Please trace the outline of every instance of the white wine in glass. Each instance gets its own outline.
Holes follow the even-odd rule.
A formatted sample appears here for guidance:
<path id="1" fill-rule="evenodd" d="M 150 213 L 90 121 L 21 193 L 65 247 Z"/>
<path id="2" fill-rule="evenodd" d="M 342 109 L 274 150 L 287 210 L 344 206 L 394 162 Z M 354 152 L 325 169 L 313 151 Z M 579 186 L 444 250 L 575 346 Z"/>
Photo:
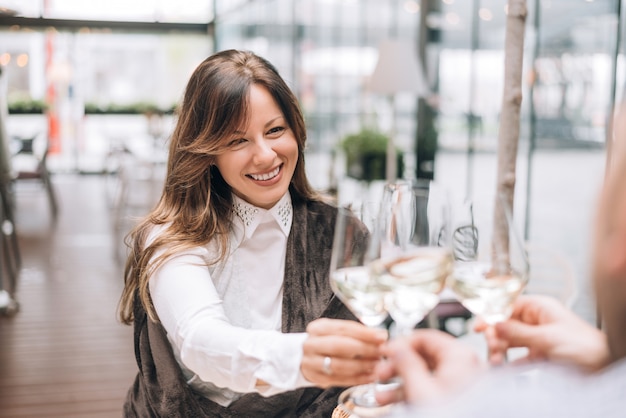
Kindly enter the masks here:
<path id="1" fill-rule="evenodd" d="M 391 314 L 400 333 L 409 333 L 439 302 L 439 295 L 444 288 L 446 280 L 451 271 L 452 263 L 451 253 L 447 249 L 434 247 L 428 247 L 413 251 L 392 259 L 380 259 L 372 263 L 372 269 L 379 283 L 387 290 L 386 303 L 387 309 Z"/>
<path id="2" fill-rule="evenodd" d="M 524 273 L 511 272 L 498 274 L 491 271 L 491 264 L 487 262 L 465 262 L 459 264 L 454 270 L 451 280 L 451 288 L 465 307 L 470 311 L 490 325 L 507 320 L 511 314 L 514 301 L 524 289 L 527 279 Z"/>
<path id="3" fill-rule="evenodd" d="M 514 225 L 510 209 L 503 202 L 501 208 L 508 233 L 506 241 L 493 239 L 493 218 L 489 216 L 480 217 L 474 211 L 474 203 L 466 202 L 457 214 L 457 225 L 453 234 L 453 243 L 455 259 L 453 272 L 449 281 L 449 286 L 464 306 L 474 314 L 490 325 L 509 319 L 512 312 L 514 301 L 523 292 L 529 277 L 529 265 L 525 247 Z"/>
<path id="4" fill-rule="evenodd" d="M 370 266 L 371 261 L 379 257 L 379 240 L 376 228 L 370 231 L 351 210 L 339 207 L 336 221 L 331 259 L 330 276 L 330 283 L 334 293 L 363 324 L 369 327 L 379 327 L 388 316 L 385 306 L 385 290 L 374 279 L 371 273 Z M 362 385 L 351 388 L 348 401 L 362 408 L 379 408 L 375 398 L 376 387 L 374 383 L 369 385 Z"/>
<path id="5" fill-rule="evenodd" d="M 388 314 L 385 308 L 384 303 L 385 292 L 383 288 L 372 281 L 369 267 L 363 266 L 357 266 L 353 267 L 346 267 L 337 269 L 330 274 L 331 280 L 331 286 L 334 292 L 337 296 L 364 325 L 371 327 L 377 327 L 387 318 Z"/>
<path id="6" fill-rule="evenodd" d="M 385 291 L 373 278 L 371 274 L 370 264 L 372 260 L 377 258 L 379 251 L 377 247 L 380 241 L 376 236 L 376 230 L 369 230 L 356 216 L 350 209 L 339 207 L 335 228 L 331 260 L 330 283 L 334 293 L 362 323 L 370 327 L 376 327 L 381 325 L 388 315 L 384 305 Z"/>
<path id="7" fill-rule="evenodd" d="M 408 334 L 439 302 L 439 295 L 444 288 L 446 280 L 452 269 L 452 253 L 449 236 L 450 228 L 449 202 L 446 190 L 434 182 L 420 183 L 402 180 L 398 182 L 386 185 L 383 195 L 380 226 L 382 239 L 381 250 L 381 258 L 372 263 L 372 270 L 380 284 L 387 290 L 386 307 L 394 321 L 397 334 Z"/>

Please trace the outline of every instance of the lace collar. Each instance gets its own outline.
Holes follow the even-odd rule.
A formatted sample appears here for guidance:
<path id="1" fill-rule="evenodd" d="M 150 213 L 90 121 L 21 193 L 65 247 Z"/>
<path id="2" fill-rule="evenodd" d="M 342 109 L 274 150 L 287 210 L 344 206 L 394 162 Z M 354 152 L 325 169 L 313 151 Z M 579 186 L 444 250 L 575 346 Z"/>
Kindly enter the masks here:
<path id="1" fill-rule="evenodd" d="M 270 210 L 257 207 L 249 203 L 237 196 L 233 194 L 233 212 L 236 216 L 236 220 L 238 219 L 245 233 L 246 238 L 250 238 L 260 223 L 268 221 L 268 215 L 272 217 L 285 235 L 288 236 L 291 228 L 293 212 L 290 194 L 288 191 Z"/>

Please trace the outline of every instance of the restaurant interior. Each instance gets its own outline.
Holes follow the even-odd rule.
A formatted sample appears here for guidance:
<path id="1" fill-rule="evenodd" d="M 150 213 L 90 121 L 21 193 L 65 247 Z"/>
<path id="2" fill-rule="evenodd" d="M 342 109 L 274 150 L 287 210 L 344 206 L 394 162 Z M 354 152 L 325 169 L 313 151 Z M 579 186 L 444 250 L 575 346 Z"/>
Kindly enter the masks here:
<path id="1" fill-rule="evenodd" d="M 171 0 L 0 0 L 0 157 L 2 233 L 0 258 L 0 417 L 119 417 L 127 389 L 136 373 L 132 329 L 116 319 L 127 250 L 124 239 L 132 227 L 158 201 L 166 171 L 168 139 L 176 121 L 176 108 L 193 68 L 214 52 L 232 48 L 251 50 L 273 63 L 299 99 L 307 126 L 306 171 L 313 186 L 345 206 L 378 200 L 389 177 L 437 181 L 456 195 L 486 206 L 493 203 L 503 101 L 507 9 L 500 0 L 210 0 L 182 2 Z M 527 0 L 516 172 L 514 217 L 537 277 L 528 284 L 548 289 L 589 322 L 598 324 L 589 277 L 589 244 L 596 199 L 611 155 L 611 119 L 626 87 L 624 16 L 621 0 Z M 346 141 L 369 134 L 382 135 L 386 171 L 351 154 Z M 452 315 L 448 331 L 464 335 L 466 317 Z M 390 145 L 398 151 L 400 159 L 389 158 Z"/>

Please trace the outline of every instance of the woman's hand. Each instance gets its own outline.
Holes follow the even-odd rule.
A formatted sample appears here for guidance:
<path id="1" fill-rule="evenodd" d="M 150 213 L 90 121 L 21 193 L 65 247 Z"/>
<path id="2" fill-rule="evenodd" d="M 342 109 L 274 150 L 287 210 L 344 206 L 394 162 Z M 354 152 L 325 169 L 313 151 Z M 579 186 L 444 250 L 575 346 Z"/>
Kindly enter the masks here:
<path id="1" fill-rule="evenodd" d="M 388 358 L 378 366 L 378 376 L 381 381 L 385 381 L 395 376 L 399 376 L 402 380 L 402 385 L 395 391 L 377 392 L 377 399 L 379 403 L 384 404 L 403 400 L 410 403 L 435 401 L 441 397 L 465 385 L 479 374 L 483 370 L 484 366 L 474 351 L 469 347 L 448 334 L 432 329 L 424 329 L 413 332 L 410 336 L 394 339 L 383 347 L 383 354 Z"/>
<path id="2" fill-rule="evenodd" d="M 529 351 L 528 356 L 520 361 L 528 361 L 543 360 L 573 364 L 588 370 L 596 370 L 604 366 L 608 360 L 608 346 L 605 334 L 576 315 L 557 300 L 551 297 L 535 295 L 522 295 L 516 300 L 513 313 L 510 319 L 504 322 L 496 324 L 492 331 L 485 323 L 477 323 L 475 330 L 480 332 L 485 330 L 490 354 L 490 362 L 498 364 L 502 359 L 507 349 L 511 347 L 527 347 Z"/>
<path id="3" fill-rule="evenodd" d="M 381 357 L 381 346 L 387 339 L 388 335 L 386 330 L 369 328 L 362 324 L 354 321 L 325 318 L 321 318 L 310 323 L 307 327 L 308 338 L 304 342 L 301 370 L 305 378 L 320 387 L 341 386 L 349 386 L 370 383 L 375 380 L 375 368 Z"/>

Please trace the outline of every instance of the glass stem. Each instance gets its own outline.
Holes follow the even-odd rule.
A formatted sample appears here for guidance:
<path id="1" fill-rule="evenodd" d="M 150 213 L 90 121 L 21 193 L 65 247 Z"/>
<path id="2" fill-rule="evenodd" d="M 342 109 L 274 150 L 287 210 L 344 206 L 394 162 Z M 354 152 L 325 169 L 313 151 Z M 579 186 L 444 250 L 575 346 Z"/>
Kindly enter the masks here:
<path id="1" fill-rule="evenodd" d="M 491 366 L 499 366 L 503 365 L 507 363 L 507 354 L 506 350 L 502 352 L 498 352 L 494 354 L 488 344 L 487 349 L 487 360 Z M 485 337 L 490 336 L 495 336 L 495 329 L 493 325 L 490 325 L 485 331 Z"/>

